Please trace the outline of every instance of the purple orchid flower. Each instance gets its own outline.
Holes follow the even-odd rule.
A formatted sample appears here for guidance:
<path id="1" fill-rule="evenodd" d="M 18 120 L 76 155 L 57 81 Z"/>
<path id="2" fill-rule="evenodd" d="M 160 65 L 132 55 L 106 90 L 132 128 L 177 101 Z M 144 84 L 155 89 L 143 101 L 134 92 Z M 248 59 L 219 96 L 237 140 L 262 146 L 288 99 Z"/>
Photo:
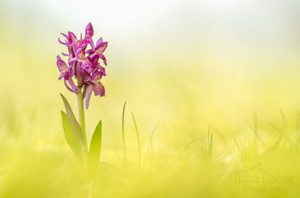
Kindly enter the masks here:
<path id="1" fill-rule="evenodd" d="M 58 39 L 58 42 L 67 47 L 68 53 L 61 53 L 69 58 L 67 63 L 59 56 L 57 56 L 57 62 L 56 62 L 58 69 L 60 72 L 59 80 L 64 80 L 66 87 L 71 91 L 77 94 L 82 92 L 85 102 L 85 107 L 88 108 L 92 91 L 95 96 L 105 96 L 105 89 L 101 81 L 102 77 L 107 75 L 106 74 L 105 68 L 100 65 L 99 60 L 101 59 L 105 65 L 107 65 L 107 61 L 103 53 L 104 53 L 108 45 L 108 42 L 104 42 L 102 38 L 98 39 L 95 46 L 92 38 L 94 35 L 94 29 L 91 23 L 88 23 L 85 29 L 85 34 L 83 39 L 81 34 L 79 39 L 74 33 L 70 31 L 66 34 L 62 33 L 64 37 L 64 41 Z M 74 80 L 78 83 L 75 86 Z"/>
<path id="2" fill-rule="evenodd" d="M 97 96 L 105 96 L 105 89 L 103 85 L 100 80 L 101 80 L 102 76 L 104 76 L 103 71 L 98 70 L 98 71 L 95 72 L 92 77 L 92 80 L 88 82 L 88 85 L 86 91 L 85 105 L 86 109 L 89 107 L 89 103 L 92 92 L 94 92 L 94 95 Z"/>
<path id="3" fill-rule="evenodd" d="M 68 67 L 66 63 L 62 60 L 60 56 L 57 56 L 57 63 L 56 63 L 58 68 L 61 73 L 59 77 L 59 80 L 63 79 L 65 80 L 65 84 L 67 88 L 71 91 L 75 93 L 77 93 L 77 88 L 72 78 L 74 74 L 73 71 L 72 67 Z"/>

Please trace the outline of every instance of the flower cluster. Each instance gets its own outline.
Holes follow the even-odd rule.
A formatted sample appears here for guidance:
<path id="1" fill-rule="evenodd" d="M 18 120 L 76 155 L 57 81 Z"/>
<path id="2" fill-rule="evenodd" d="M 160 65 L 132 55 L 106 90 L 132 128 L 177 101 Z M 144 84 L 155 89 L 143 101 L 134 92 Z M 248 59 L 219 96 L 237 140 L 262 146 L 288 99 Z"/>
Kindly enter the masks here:
<path id="1" fill-rule="evenodd" d="M 102 38 L 99 38 L 95 45 L 92 38 L 94 34 L 94 30 L 92 25 L 90 22 L 86 27 L 84 37 L 77 38 L 75 34 L 69 31 L 67 34 L 61 33 L 65 38 L 64 42 L 58 39 L 59 43 L 66 46 L 68 50 L 68 53 L 63 53 L 61 54 L 68 57 L 68 62 L 66 63 L 58 54 L 56 64 L 60 73 L 59 80 L 63 79 L 67 88 L 71 91 L 77 94 L 82 91 L 83 96 L 85 101 L 85 107 L 88 108 L 90 99 L 92 92 L 94 92 L 95 96 L 105 96 L 105 89 L 101 81 L 102 77 L 106 75 L 105 69 L 100 63 L 100 59 L 107 66 L 107 62 L 105 57 L 103 54 L 107 47 L 107 42 L 104 42 Z M 76 79 L 78 83 L 74 84 L 74 79 Z"/>

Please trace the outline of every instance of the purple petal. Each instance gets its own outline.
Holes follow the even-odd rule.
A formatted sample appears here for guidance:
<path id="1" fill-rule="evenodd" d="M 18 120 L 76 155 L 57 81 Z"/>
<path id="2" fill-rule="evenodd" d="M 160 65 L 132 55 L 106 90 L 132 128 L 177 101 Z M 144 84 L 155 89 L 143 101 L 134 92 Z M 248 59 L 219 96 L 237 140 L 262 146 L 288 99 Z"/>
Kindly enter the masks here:
<path id="1" fill-rule="evenodd" d="M 102 53 L 106 50 L 108 43 L 109 42 L 103 42 L 100 44 L 99 45 L 98 49 L 96 46 L 98 54 L 101 53 Z"/>
<path id="2" fill-rule="evenodd" d="M 62 33 L 60 34 L 63 35 L 67 40 L 68 38 L 68 36 L 66 34 Z"/>
<path id="3" fill-rule="evenodd" d="M 67 42 L 66 41 L 64 42 L 61 41 L 59 37 L 58 40 L 58 42 L 63 45 L 67 45 Z"/>
<path id="4" fill-rule="evenodd" d="M 77 38 L 75 34 L 73 32 L 69 31 L 68 34 L 68 38 L 70 42 L 73 42 L 77 40 Z"/>
<path id="5" fill-rule="evenodd" d="M 100 75 L 102 76 L 106 76 L 106 71 L 104 67 L 100 66 L 99 71 Z"/>
<path id="6" fill-rule="evenodd" d="M 105 89 L 101 82 L 99 81 L 97 81 L 94 86 L 93 89 L 95 96 L 102 96 L 100 97 L 105 96 Z"/>
<path id="7" fill-rule="evenodd" d="M 78 59 L 77 57 L 73 57 L 75 58 L 70 58 L 68 61 L 69 66 L 70 65 L 74 63 L 74 62 L 79 60 Z"/>
<path id="8" fill-rule="evenodd" d="M 96 47 L 96 49 L 99 48 L 100 45 L 103 41 L 103 39 L 104 38 L 100 37 L 97 42 L 96 45 L 95 49 Z"/>
<path id="9" fill-rule="evenodd" d="M 104 64 L 107 65 L 107 61 L 105 56 L 103 54 L 99 54 L 99 58 L 102 59 Z"/>
<path id="10" fill-rule="evenodd" d="M 62 55 L 65 56 L 69 56 L 69 54 L 62 52 Z"/>
<path id="11" fill-rule="evenodd" d="M 90 23 L 86 26 L 85 33 L 85 38 L 90 38 L 94 35 L 94 31 L 93 27 L 91 23 Z"/>
<path id="12" fill-rule="evenodd" d="M 60 81 L 63 77 L 65 79 L 63 80 L 67 80 L 71 79 L 74 74 L 73 75 L 73 70 L 70 68 L 68 68 L 68 69 L 62 72 L 61 73 L 60 78 L 59 76 Z"/>
<path id="13" fill-rule="evenodd" d="M 92 85 L 89 85 L 87 88 L 84 100 L 85 100 L 85 108 L 88 109 L 91 96 L 91 94 L 93 89 Z"/>
<path id="14" fill-rule="evenodd" d="M 88 54 L 91 54 L 95 51 L 92 49 L 88 49 L 90 50 L 86 50 L 87 55 Z"/>
<path id="15" fill-rule="evenodd" d="M 76 85 L 74 83 L 73 79 L 69 79 L 68 81 L 67 79 L 67 82 L 70 86 L 72 90 L 76 93 L 77 93 L 77 89 L 78 89 Z"/>
<path id="16" fill-rule="evenodd" d="M 77 50 L 76 48 L 75 54 L 76 56 L 80 53 L 82 52 L 83 48 L 78 48 Z"/>
<path id="17" fill-rule="evenodd" d="M 62 72 L 68 69 L 68 67 L 66 63 L 62 60 L 60 56 L 57 56 L 57 60 L 56 64 L 60 72 Z"/>
<path id="18" fill-rule="evenodd" d="M 88 59 L 85 60 L 81 62 L 82 64 L 81 65 L 82 69 L 84 69 L 87 73 L 91 73 L 94 69 L 92 62 Z"/>
<path id="19" fill-rule="evenodd" d="M 74 84 L 73 79 L 68 79 L 70 80 L 65 80 L 64 82 L 67 89 L 70 90 L 70 91 L 75 93 L 78 94 L 78 89 L 76 85 Z"/>
<path id="20" fill-rule="evenodd" d="M 86 48 L 87 44 L 89 44 L 89 41 L 84 39 L 80 40 L 78 40 L 76 44 L 77 44 L 77 47 L 82 48 Z"/>
<path id="21" fill-rule="evenodd" d="M 91 78 L 94 82 L 99 81 L 102 77 L 102 76 L 99 70 L 98 69 L 92 73 Z"/>

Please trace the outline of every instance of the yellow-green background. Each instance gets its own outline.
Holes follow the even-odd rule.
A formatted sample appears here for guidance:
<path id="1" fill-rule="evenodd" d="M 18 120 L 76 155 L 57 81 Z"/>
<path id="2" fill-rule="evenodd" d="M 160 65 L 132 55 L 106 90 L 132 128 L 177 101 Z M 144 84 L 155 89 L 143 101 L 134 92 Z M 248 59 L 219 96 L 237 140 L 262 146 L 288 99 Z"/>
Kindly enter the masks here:
<path id="1" fill-rule="evenodd" d="M 103 120 L 103 134 L 102 161 L 120 169 L 122 173 L 112 170 L 104 180 L 100 175 L 98 189 L 111 189 L 95 193 L 115 197 L 125 196 L 166 197 L 187 195 L 191 197 L 202 195 L 219 196 L 225 192 L 236 196 L 249 195 L 244 190 L 239 191 L 239 184 L 229 182 L 228 176 L 243 166 L 236 142 L 243 145 L 246 151 L 251 153 L 248 161 L 265 159 L 261 155 L 271 148 L 284 131 L 286 138 L 284 143 L 262 169 L 294 177 L 295 181 L 291 184 L 279 184 L 280 192 L 270 190 L 261 196 L 297 196 L 299 168 L 290 164 L 299 164 L 297 143 L 299 135 L 300 77 L 300 5 L 298 1 L 237 0 L 137 1 L 90 1 L 52 0 L 45 1 L 23 0 L 1 0 L 0 5 L 0 108 L 0 197 L 64 197 L 82 196 L 76 193 L 77 176 L 65 172 L 72 169 L 72 153 L 64 139 L 59 111 L 64 108 L 59 93 L 64 93 L 76 111 L 76 96 L 67 91 L 62 81 L 58 80 L 59 73 L 55 65 L 56 55 L 67 50 L 56 41 L 61 32 L 72 31 L 78 35 L 83 32 L 87 22 L 93 22 L 96 39 L 101 36 L 110 43 L 105 54 L 108 60 L 107 75 L 102 81 L 106 88 L 106 98 L 92 97 L 90 107 L 86 114 L 87 128 L 89 137 L 99 119 Z M 121 135 L 121 115 L 123 102 L 127 101 L 125 129 L 130 168 L 123 172 L 123 151 Z M 142 142 L 142 171 L 152 176 L 138 174 L 137 151 L 134 127 L 130 113 L 135 115 Z M 205 154 L 208 127 L 212 131 L 214 139 L 212 160 L 215 165 L 203 165 L 211 162 Z M 258 144 L 253 129 L 255 114 L 257 118 L 260 136 L 265 145 Z M 152 136 L 153 156 L 148 154 Z M 53 177 L 58 186 L 50 188 Z M 41 174 L 48 178 L 43 182 L 39 180 Z M 183 189 L 180 194 L 175 192 L 179 187 Z M 103 185 L 108 177 L 110 184 Z M 125 183 L 126 189 L 118 190 Z M 225 184 L 229 185 L 227 189 L 222 188 Z"/>

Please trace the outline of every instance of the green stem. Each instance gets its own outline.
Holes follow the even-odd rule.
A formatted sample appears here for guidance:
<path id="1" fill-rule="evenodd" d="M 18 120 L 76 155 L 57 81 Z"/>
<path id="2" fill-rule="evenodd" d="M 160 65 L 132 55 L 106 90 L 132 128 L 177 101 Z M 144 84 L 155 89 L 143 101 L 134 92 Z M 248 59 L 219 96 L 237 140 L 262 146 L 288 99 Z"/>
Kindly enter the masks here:
<path id="1" fill-rule="evenodd" d="M 83 160 L 83 169 L 85 181 L 88 182 L 88 166 L 87 151 L 88 153 L 87 146 L 87 139 L 85 123 L 85 111 L 83 101 L 84 103 L 84 99 L 81 88 L 80 90 L 79 88 L 77 96 L 78 108 L 79 123 L 83 134 L 86 147 L 85 146 L 86 152 L 84 153 Z M 89 185 L 86 187 L 88 187 L 86 193 L 87 193 L 86 197 L 89 198 L 91 197 L 91 189 Z"/>
<path id="2" fill-rule="evenodd" d="M 85 114 L 83 102 L 83 95 L 81 91 L 81 89 L 79 89 L 77 97 L 78 103 L 78 110 L 79 120 L 80 126 L 81 128 L 86 142 L 86 134 L 85 119 Z"/>

